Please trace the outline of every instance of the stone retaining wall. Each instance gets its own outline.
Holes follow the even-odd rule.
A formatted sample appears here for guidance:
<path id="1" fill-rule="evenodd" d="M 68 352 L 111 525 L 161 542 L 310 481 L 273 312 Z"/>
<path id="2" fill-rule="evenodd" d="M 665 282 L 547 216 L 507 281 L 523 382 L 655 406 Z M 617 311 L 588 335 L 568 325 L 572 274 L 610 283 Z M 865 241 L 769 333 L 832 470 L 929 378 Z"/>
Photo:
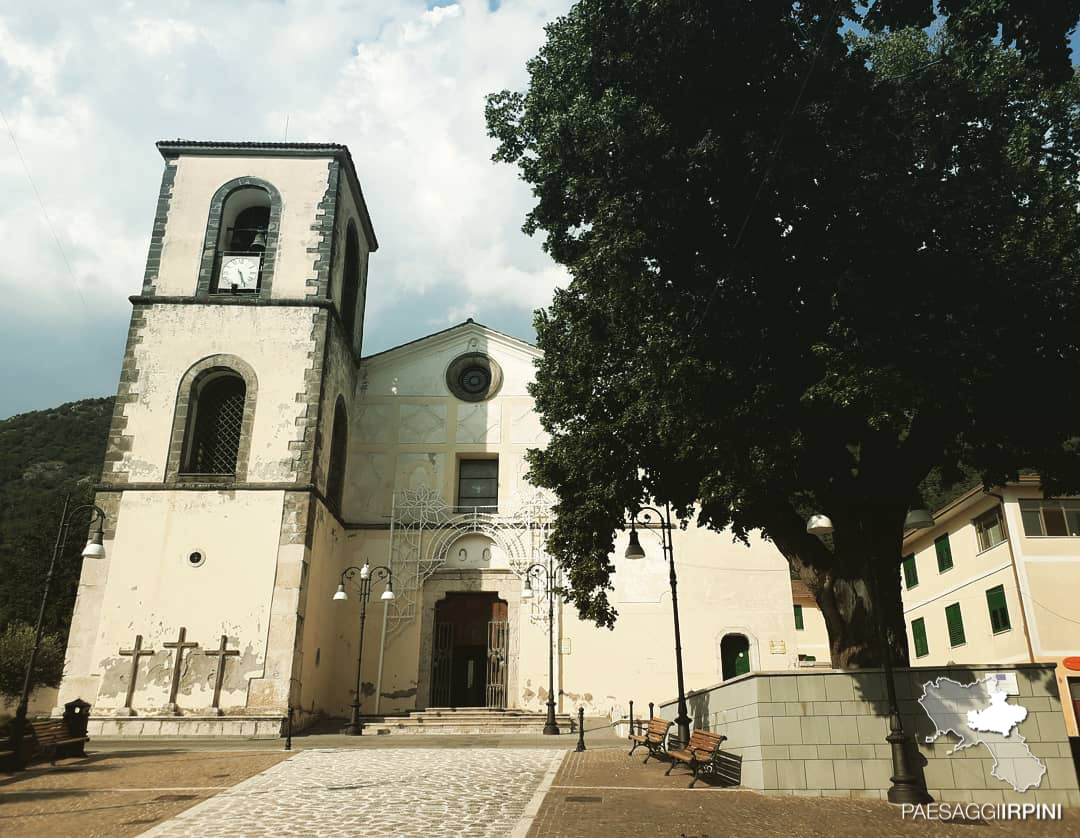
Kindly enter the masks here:
<path id="1" fill-rule="evenodd" d="M 1055 803 L 1080 807 L 1080 789 L 1065 727 L 1053 664 L 899 669 L 896 673 L 898 699 L 906 733 L 914 736 L 919 754 L 913 761 L 922 771 L 929 792 L 936 801 Z M 725 751 L 741 759 L 741 785 L 771 794 L 873 798 L 885 799 L 892 771 L 884 677 L 881 670 L 862 670 L 856 673 L 820 670 L 812 672 L 756 672 L 687 695 L 694 727 L 726 734 Z M 925 683 L 943 676 L 965 685 L 1000 671 L 1016 671 L 1019 695 L 1007 699 L 1028 709 L 1027 718 L 1016 728 L 1030 751 L 1047 769 L 1038 787 L 1022 793 L 991 774 L 996 762 L 986 746 L 979 744 L 948 755 L 960 738 L 948 732 L 931 744 L 925 741 L 936 729 L 918 702 Z M 656 713 L 670 720 L 676 716 L 675 700 L 662 703 Z"/>

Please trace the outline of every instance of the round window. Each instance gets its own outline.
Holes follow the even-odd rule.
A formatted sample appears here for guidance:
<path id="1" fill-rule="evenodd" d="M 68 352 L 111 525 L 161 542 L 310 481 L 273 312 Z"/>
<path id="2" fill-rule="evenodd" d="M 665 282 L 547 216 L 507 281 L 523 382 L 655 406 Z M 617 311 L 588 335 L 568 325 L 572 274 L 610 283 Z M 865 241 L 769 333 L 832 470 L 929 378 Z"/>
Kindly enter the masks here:
<path id="1" fill-rule="evenodd" d="M 498 391 L 502 382 L 502 371 L 498 364 L 486 354 L 478 352 L 471 352 L 459 356 L 452 361 L 446 370 L 446 382 L 449 390 L 458 398 L 467 402 L 478 402 L 492 398 Z"/>
<path id="2" fill-rule="evenodd" d="M 192 567 L 199 567 L 205 563 L 205 553 L 201 550 L 196 550 L 189 553 L 187 560 L 188 565 Z"/>
<path id="3" fill-rule="evenodd" d="M 461 375 L 459 379 L 460 384 L 463 390 L 471 395 L 479 395 L 484 393 L 488 390 L 491 380 L 491 375 L 488 369 L 478 366 L 473 366 L 466 369 Z"/>

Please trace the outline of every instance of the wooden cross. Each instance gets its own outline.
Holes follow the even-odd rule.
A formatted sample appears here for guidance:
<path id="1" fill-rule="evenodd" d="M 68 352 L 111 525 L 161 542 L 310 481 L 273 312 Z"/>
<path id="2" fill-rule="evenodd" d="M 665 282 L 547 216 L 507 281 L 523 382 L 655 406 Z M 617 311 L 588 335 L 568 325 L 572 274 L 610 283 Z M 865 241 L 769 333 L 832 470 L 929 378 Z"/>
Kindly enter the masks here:
<path id="1" fill-rule="evenodd" d="M 176 702 L 179 686 L 184 649 L 191 648 L 197 648 L 198 644 L 194 642 L 185 642 L 186 632 L 186 627 L 180 627 L 177 642 L 166 642 L 162 645 L 167 648 L 176 649 L 168 707 L 169 712 L 180 713 Z"/>
<path id="2" fill-rule="evenodd" d="M 133 648 L 128 650 L 120 649 L 119 654 L 123 656 L 129 656 L 133 657 L 125 703 L 121 715 L 133 715 L 132 704 L 139 662 L 139 658 L 143 656 L 152 656 L 156 652 L 152 649 L 142 649 L 142 634 L 137 634 Z"/>
<path id="3" fill-rule="evenodd" d="M 240 655 L 240 650 L 227 650 L 227 635 L 222 635 L 220 639 L 219 650 L 204 650 L 202 654 L 210 656 L 215 656 L 219 658 L 216 674 L 213 698 L 213 702 L 211 706 L 211 711 L 219 715 L 222 713 L 219 706 L 220 700 L 220 695 L 223 683 L 225 668 L 227 657 Z"/>

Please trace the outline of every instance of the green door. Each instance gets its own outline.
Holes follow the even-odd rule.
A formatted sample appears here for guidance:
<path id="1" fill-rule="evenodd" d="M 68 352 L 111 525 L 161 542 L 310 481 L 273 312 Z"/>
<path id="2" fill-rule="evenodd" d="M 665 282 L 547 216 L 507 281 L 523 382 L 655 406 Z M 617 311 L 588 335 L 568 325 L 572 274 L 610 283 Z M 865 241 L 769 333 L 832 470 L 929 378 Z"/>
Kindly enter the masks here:
<path id="1" fill-rule="evenodd" d="M 724 637 L 721 643 L 722 673 L 724 681 L 750 672 L 749 641 L 743 634 L 732 634 Z"/>

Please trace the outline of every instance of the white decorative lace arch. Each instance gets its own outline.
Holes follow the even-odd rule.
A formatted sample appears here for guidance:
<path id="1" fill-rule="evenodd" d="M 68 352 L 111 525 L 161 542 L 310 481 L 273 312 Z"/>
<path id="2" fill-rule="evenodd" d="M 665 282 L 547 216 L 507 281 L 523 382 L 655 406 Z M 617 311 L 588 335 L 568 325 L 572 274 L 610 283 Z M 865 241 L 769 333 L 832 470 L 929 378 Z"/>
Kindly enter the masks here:
<path id="1" fill-rule="evenodd" d="M 526 493 L 515 495 L 509 512 L 485 511 L 484 507 L 454 509 L 438 493 L 424 486 L 414 490 L 400 490 L 393 497 L 390 531 L 389 565 L 393 571 L 395 599 L 388 603 L 387 638 L 392 637 L 416 618 L 418 603 L 425 580 L 445 564 L 450 547 L 462 536 L 475 533 L 489 538 L 504 554 L 512 571 L 521 578 L 532 564 L 545 564 L 548 560 L 546 545 L 548 530 L 552 519 L 553 495 L 545 490 L 533 489 Z M 539 623 L 546 611 L 539 608 L 547 593 L 544 581 L 534 579 L 530 620 Z"/>

